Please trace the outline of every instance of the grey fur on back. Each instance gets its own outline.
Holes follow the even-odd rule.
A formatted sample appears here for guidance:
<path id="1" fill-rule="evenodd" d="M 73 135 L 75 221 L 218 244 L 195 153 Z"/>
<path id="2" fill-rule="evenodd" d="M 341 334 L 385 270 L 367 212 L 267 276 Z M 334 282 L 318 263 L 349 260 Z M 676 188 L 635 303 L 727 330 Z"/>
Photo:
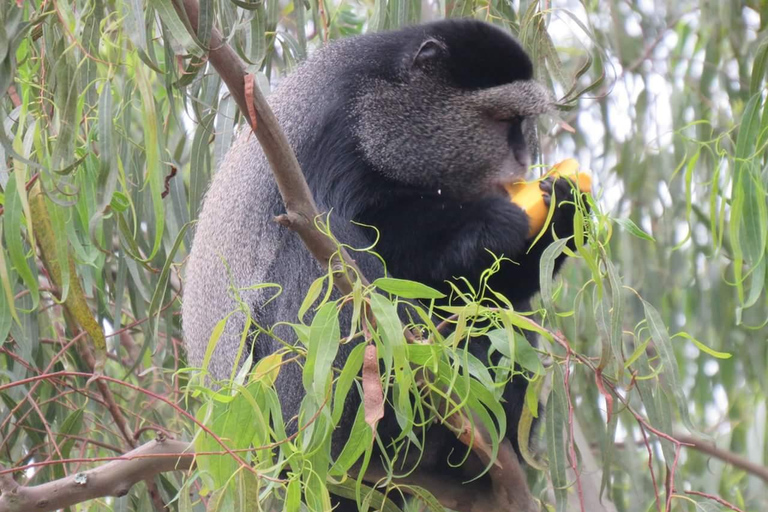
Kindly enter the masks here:
<path id="1" fill-rule="evenodd" d="M 194 279 L 188 279 L 184 292 L 183 327 L 190 366 L 202 365 L 210 336 L 217 322 L 239 308 L 231 287 L 243 288 L 275 281 L 269 272 L 281 251 L 296 235 L 275 223 L 274 215 L 283 211 L 283 205 L 267 160 L 255 136 L 246 127 L 239 134 L 223 161 L 206 195 L 195 233 L 195 241 L 205 240 L 205 246 L 194 243 L 185 272 Z M 333 64 L 335 44 L 319 50 L 312 59 L 282 81 L 269 98 L 270 105 L 290 143 L 295 146 L 317 127 L 312 125 L 313 118 L 303 116 L 303 105 L 323 103 L 321 91 L 325 89 L 324 74 L 311 71 Z M 215 379 L 226 379 L 230 375 L 246 320 L 244 312 L 235 312 L 229 319 L 210 361 L 209 370 Z M 291 261 L 282 261 L 293 271 L 295 284 L 308 286 L 321 270 L 316 261 L 304 250 L 293 254 Z M 240 291 L 241 298 L 255 313 L 270 292 L 266 290 Z M 272 319 L 256 317 L 252 319 L 268 328 Z M 227 263 L 231 273 L 231 280 L 223 261 Z M 294 319 L 295 309 L 289 318 Z"/>

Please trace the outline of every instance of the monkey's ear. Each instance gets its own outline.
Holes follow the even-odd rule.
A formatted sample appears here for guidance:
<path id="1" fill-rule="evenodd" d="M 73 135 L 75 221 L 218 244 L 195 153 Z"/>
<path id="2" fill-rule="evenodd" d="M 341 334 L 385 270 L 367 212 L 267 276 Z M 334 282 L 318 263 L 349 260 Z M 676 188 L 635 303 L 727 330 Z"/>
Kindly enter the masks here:
<path id="1" fill-rule="evenodd" d="M 426 67 L 433 63 L 438 59 L 447 53 L 447 48 L 445 44 L 438 40 L 430 37 L 423 41 L 414 56 L 412 62 L 412 67 Z"/>

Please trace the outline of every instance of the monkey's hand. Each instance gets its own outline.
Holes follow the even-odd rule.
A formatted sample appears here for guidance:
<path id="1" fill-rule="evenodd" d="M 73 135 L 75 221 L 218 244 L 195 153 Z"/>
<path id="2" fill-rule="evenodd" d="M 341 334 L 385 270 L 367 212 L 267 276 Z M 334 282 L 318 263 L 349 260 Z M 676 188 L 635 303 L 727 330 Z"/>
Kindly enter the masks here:
<path id="1" fill-rule="evenodd" d="M 588 171 L 580 171 L 578 162 L 571 158 L 562 161 L 552 167 L 543 180 L 516 182 L 505 186 L 512 202 L 518 205 L 525 212 L 529 219 L 529 229 L 528 238 L 533 238 L 540 234 L 545 225 L 550 213 L 550 208 L 554 182 L 562 184 L 561 192 L 567 192 L 565 185 L 570 181 L 582 192 L 587 193 L 591 192 L 591 177 Z M 564 195 L 556 193 L 558 206 Z M 561 183 L 565 180 L 558 178 L 567 178 L 566 184 Z"/>
<path id="2" fill-rule="evenodd" d="M 571 180 L 555 177 L 557 176 L 550 176 L 538 182 L 542 195 L 542 200 L 548 209 L 555 208 L 551 218 L 551 224 L 546 227 L 547 231 L 553 227 L 558 238 L 566 238 L 573 235 L 573 218 L 576 211 L 576 207 L 575 203 L 578 199 L 574 196 L 574 192 L 578 192 Z M 538 235 L 538 230 L 533 235 Z M 555 198 L 553 206 L 553 197 Z"/>

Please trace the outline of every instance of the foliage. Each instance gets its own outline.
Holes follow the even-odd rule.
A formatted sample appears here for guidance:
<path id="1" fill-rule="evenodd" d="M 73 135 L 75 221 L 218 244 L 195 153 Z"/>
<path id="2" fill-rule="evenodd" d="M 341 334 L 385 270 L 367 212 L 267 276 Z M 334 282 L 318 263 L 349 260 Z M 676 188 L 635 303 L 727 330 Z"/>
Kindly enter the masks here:
<path id="1" fill-rule="evenodd" d="M 193 37 L 169 0 L 29 0 L 0 5 L 0 341 L 0 463 L 22 483 L 32 485 L 74 473 L 98 459 L 118 455 L 158 431 L 193 441 L 201 456 L 192 475 L 164 474 L 151 494 L 139 485 L 125 497 L 84 504 L 83 509 L 149 510 L 160 499 L 180 510 L 201 510 L 200 497 L 214 510 L 246 510 L 257 498 L 266 510 L 276 495 L 284 496 L 286 510 L 299 510 L 302 496 L 312 510 L 327 507 L 326 487 L 380 504 L 382 496 L 341 477 L 359 456 L 367 463 L 373 436 L 361 410 L 345 453 L 331 464 L 327 445 L 345 393 L 357 393 L 366 348 L 362 344 L 339 375 L 324 372 L 340 341 L 364 335 L 382 362 L 382 381 L 416 450 L 420 444 L 418 424 L 445 413 L 410 398 L 432 394 L 473 411 L 496 441 L 504 430 L 497 394 L 515 361 L 529 371 L 544 406 L 529 396 L 526 422 L 544 412 L 541 447 L 526 454 L 533 492 L 552 510 L 579 510 L 578 490 L 589 477 L 576 478 L 572 469 L 596 461 L 605 495 L 621 511 L 726 509 L 715 500 L 685 493 L 688 489 L 719 497 L 742 510 L 764 510 L 768 504 L 765 483 L 747 472 L 678 444 L 674 437 L 686 429 L 762 466 L 766 461 L 766 382 L 768 297 L 766 293 L 768 101 L 765 94 L 768 53 L 766 2 L 602 2 L 359 0 L 293 2 L 234 0 L 201 0 L 200 37 Z M 301 341 L 215 391 L 200 385 L 194 372 L 185 368 L 179 316 L 184 264 L 204 191 L 242 121 L 235 104 L 203 57 L 212 26 L 218 27 L 266 91 L 315 48 L 329 40 L 445 16 L 474 16 L 515 32 L 534 58 L 538 75 L 560 98 L 560 115 L 542 123 L 542 160 L 549 164 L 574 154 L 598 179 L 593 215 L 575 220 L 577 249 L 561 278 L 551 281 L 551 263 L 564 244 L 554 244 L 543 262 L 542 293 L 533 316 L 510 311 L 502 297 L 478 302 L 478 283 L 459 283 L 455 293 L 467 299 L 465 308 L 440 311 L 454 326 L 448 337 L 430 321 L 432 292 L 414 283 L 380 279 L 368 289 L 358 286 L 348 300 L 358 312 L 354 326 L 337 325 L 339 301 L 329 300 L 327 275 L 308 291 L 300 319 L 287 319 Z M 302 432 L 286 441 L 272 382 L 282 361 L 305 354 Z M 506 369 L 493 376 L 457 342 L 488 331 Z M 414 297 L 427 300 L 411 306 L 412 326 L 432 344 L 408 344 L 395 310 Z M 124 384 L 89 382 L 84 375 L 101 369 Z M 537 331 L 542 347 L 535 351 L 514 328 Z M 674 474 L 676 493 L 666 496 L 667 470 Z M 171 404 L 178 404 L 195 418 L 183 416 Z M 422 505 L 435 509 L 426 493 Z M 397 478 L 386 491 L 397 493 Z"/>

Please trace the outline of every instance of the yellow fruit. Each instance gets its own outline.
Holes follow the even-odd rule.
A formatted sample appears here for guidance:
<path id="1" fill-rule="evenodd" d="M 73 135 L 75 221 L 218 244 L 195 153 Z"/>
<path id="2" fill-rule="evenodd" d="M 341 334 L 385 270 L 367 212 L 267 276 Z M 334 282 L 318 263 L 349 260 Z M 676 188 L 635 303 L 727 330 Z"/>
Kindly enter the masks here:
<path id="1" fill-rule="evenodd" d="M 523 181 L 504 186 L 512 201 L 525 211 L 529 218 L 530 227 L 529 237 L 535 236 L 543 227 L 547 217 L 548 209 L 543 198 L 543 193 L 539 185 L 540 180 L 550 176 L 565 177 L 575 181 L 580 191 L 586 193 L 591 193 L 591 175 L 586 171 L 579 171 L 579 163 L 574 159 L 567 159 L 558 163 L 541 179 L 528 182 Z"/>

